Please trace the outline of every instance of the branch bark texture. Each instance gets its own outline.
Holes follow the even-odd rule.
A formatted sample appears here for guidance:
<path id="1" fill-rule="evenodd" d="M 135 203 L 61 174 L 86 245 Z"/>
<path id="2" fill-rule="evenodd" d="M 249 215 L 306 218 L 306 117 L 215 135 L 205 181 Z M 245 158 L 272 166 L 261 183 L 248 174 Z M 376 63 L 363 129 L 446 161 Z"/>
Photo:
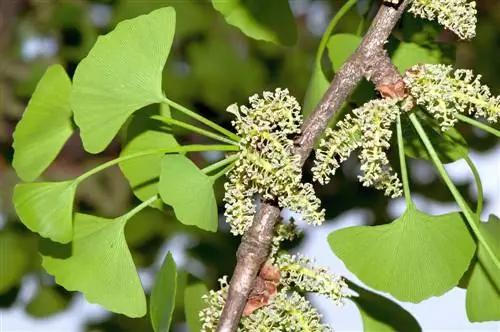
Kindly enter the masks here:
<path id="1" fill-rule="evenodd" d="M 327 91 L 311 115 L 302 126 L 302 134 L 295 140 L 296 146 L 295 153 L 299 155 L 303 165 L 309 155 L 316 141 L 327 127 L 329 121 L 364 77 L 372 82 L 377 86 L 394 86 L 400 84 L 401 77 L 383 47 L 403 12 L 412 0 L 405 0 L 397 7 L 391 7 L 382 5 L 358 48 L 345 63 L 335 76 Z M 258 272 L 268 256 L 273 235 L 275 224 L 280 215 L 280 208 L 274 204 L 263 202 L 255 216 L 252 224 L 243 237 L 237 252 L 237 264 L 231 280 L 227 299 L 217 327 L 217 332 L 231 332 L 236 331 L 249 295 Z"/>

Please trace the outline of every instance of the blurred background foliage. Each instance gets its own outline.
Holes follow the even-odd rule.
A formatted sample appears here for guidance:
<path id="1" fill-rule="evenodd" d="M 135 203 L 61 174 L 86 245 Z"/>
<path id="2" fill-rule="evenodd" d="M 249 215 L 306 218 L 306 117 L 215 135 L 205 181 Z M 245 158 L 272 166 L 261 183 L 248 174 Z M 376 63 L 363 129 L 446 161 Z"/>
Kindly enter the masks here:
<path id="1" fill-rule="evenodd" d="M 344 1 L 289 0 L 295 17 L 298 35 L 294 46 L 284 47 L 247 38 L 237 29 L 227 23 L 208 1 L 192 0 L 0 0 L 0 259 L 0 311 L 20 306 L 31 316 L 41 319 L 51 317 L 67 309 L 77 295 L 60 288 L 41 268 L 38 250 L 41 240 L 39 236 L 27 230 L 17 218 L 11 203 L 12 188 L 19 180 L 12 168 L 12 133 L 39 79 L 51 63 L 62 63 L 71 77 L 79 61 L 86 55 L 98 36 L 111 30 L 119 21 L 149 12 L 159 7 L 174 6 L 177 13 L 177 28 L 173 47 L 164 72 L 164 87 L 171 99 L 189 107 L 229 128 L 230 116 L 224 109 L 234 102 L 245 103 L 249 95 L 278 87 L 288 88 L 300 101 L 304 99 L 312 70 L 319 40 L 329 21 Z M 231 275 L 239 239 L 231 236 L 222 222 L 216 235 L 178 224 L 171 211 L 146 209 L 127 224 L 126 233 L 128 243 L 143 280 L 152 280 L 167 249 L 177 248 L 181 258 L 177 263 L 182 269 L 179 278 L 178 303 L 175 313 L 173 330 L 181 329 L 184 320 L 182 305 L 183 286 L 201 279 L 208 287 L 216 287 L 216 279 L 225 273 Z M 476 39 L 469 43 L 458 43 L 455 37 L 438 26 L 417 20 L 406 14 L 388 43 L 388 50 L 393 52 L 401 41 L 414 42 L 440 54 L 443 61 L 480 72 L 495 94 L 500 92 L 500 57 L 494 55 L 500 53 L 500 3 L 496 0 L 482 0 L 478 2 L 479 20 Z M 375 223 L 388 223 L 388 200 L 379 192 L 361 187 L 351 169 L 356 160 L 351 159 L 330 184 L 318 189 L 330 220 L 349 209 L 361 208 L 372 211 Z M 118 168 L 111 168 L 85 181 L 78 189 L 76 202 L 79 210 L 109 217 L 120 215 L 137 203 Z M 44 180 L 68 179 L 76 176 L 95 165 L 116 157 L 121 149 L 119 137 L 101 155 L 90 155 L 84 152 L 79 138 L 76 134 L 69 141 L 55 162 L 43 175 Z M 123 316 L 109 313 L 87 323 L 85 329 L 95 331 L 147 331 L 151 329 L 147 317 L 133 320 Z M 380 1 L 359 0 L 358 5 L 339 24 L 335 32 L 360 33 L 368 27 Z M 442 202 L 452 202 L 451 196 L 436 176 L 421 182 L 414 181 L 413 190 L 430 199 Z M 460 129 L 473 151 L 485 151 L 494 147 L 496 140 L 462 125 Z M 355 107 L 374 95 L 369 84 L 364 84 L 347 105 L 347 109 Z M 36 289 L 26 301 L 18 297 L 27 280 L 35 281 Z M 204 143 L 203 138 L 179 131 L 180 141 L 185 144 Z M 212 154 L 199 154 L 191 156 L 200 167 L 217 157 Z M 334 76 L 326 52 L 322 66 L 329 80 Z M 460 183 L 461 192 L 470 198 L 470 183 Z M 220 182 L 217 192 L 220 201 L 223 194 Z M 280 19 L 279 13 L 275 13 L 276 20 Z"/>

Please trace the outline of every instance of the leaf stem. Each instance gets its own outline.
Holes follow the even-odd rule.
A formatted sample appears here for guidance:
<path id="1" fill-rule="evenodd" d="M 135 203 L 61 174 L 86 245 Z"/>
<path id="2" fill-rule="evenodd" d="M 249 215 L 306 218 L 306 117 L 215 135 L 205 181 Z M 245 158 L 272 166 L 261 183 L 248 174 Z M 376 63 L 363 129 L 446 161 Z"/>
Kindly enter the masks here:
<path id="1" fill-rule="evenodd" d="M 202 169 L 202 172 L 206 174 L 207 174 L 224 166 L 233 162 L 240 157 L 239 156 L 237 153 L 226 158 L 212 164 Z"/>
<path id="2" fill-rule="evenodd" d="M 131 210 L 119 218 L 126 221 L 133 217 L 136 214 L 156 201 L 160 199 L 157 194 L 142 202 Z"/>
<path id="3" fill-rule="evenodd" d="M 414 113 L 409 115 L 410 119 L 433 161 L 440 175 L 448 187 L 454 198 L 464 214 L 469 225 L 480 244 L 484 246 L 484 248 L 496 266 L 500 271 L 500 260 L 494 253 L 492 249 L 482 234 L 479 228 L 481 222 L 472 212 L 464 199 L 461 195 L 446 171 L 445 167 L 439 158 L 423 128 Z"/>
<path id="4" fill-rule="evenodd" d="M 238 143 L 232 140 L 227 138 L 198 127 L 169 117 L 159 115 L 155 115 L 151 117 L 151 118 L 167 124 L 177 126 L 198 134 L 226 143 L 233 145 L 238 145 Z"/>
<path id="5" fill-rule="evenodd" d="M 467 154 L 464 158 L 467 163 L 469 166 L 474 177 L 477 189 L 477 201 L 476 214 L 479 219 L 482 212 L 484 198 L 483 189 L 483 188 L 480 176 L 474 164 L 470 158 Z"/>
<path id="6" fill-rule="evenodd" d="M 190 110 L 183 106 L 165 97 L 163 101 L 165 103 L 192 118 L 204 124 L 213 129 L 226 136 L 232 140 L 238 142 L 240 139 L 240 137 L 234 133 L 213 122 L 206 118 L 200 115 L 195 112 Z"/>
<path id="7" fill-rule="evenodd" d="M 404 195 L 407 208 L 411 208 L 414 204 L 411 197 L 411 193 L 409 185 L 409 181 L 408 172 L 406 164 L 406 159 L 404 149 L 404 143 L 402 130 L 400 114 L 398 112 L 397 123 L 397 134 L 398 148 L 400 165 L 402 178 Z"/>
<path id="8" fill-rule="evenodd" d="M 196 144 L 192 145 L 187 145 L 175 147 L 163 148 L 147 150 L 123 156 L 117 158 L 104 163 L 90 170 L 76 178 L 74 182 L 78 183 L 95 174 L 105 169 L 124 161 L 149 155 L 161 153 L 176 153 L 191 152 L 214 151 L 239 151 L 239 147 L 232 145 L 203 145 Z"/>
<path id="9" fill-rule="evenodd" d="M 333 31 L 338 23 L 345 14 L 356 4 L 357 0 L 349 0 L 341 7 L 332 19 L 326 29 L 321 39 L 316 56 L 316 66 L 320 66 L 322 56 L 327 45 L 330 36 Z"/>
<path id="10" fill-rule="evenodd" d="M 478 121 L 468 117 L 461 114 L 456 114 L 456 118 L 463 122 L 467 123 L 492 134 L 500 138 L 500 131 Z"/>

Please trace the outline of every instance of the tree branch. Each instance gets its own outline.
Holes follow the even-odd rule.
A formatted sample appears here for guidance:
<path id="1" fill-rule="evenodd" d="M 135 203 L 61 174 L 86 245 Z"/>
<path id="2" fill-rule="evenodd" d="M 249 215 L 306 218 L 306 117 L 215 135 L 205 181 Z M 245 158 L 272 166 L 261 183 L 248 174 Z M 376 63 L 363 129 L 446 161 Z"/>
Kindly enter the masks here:
<path id="1" fill-rule="evenodd" d="M 304 164 L 316 141 L 326 128 L 330 119 L 340 108 L 342 104 L 364 77 L 370 80 L 377 86 L 394 86 L 400 83 L 400 76 L 383 48 L 383 46 L 411 0 L 404 0 L 397 8 L 382 5 L 358 48 L 351 56 L 335 76 L 331 84 L 312 114 L 306 121 L 302 127 L 302 135 L 296 139 L 296 154 L 300 155 L 302 164 Z M 252 224 L 243 237 L 237 253 L 237 264 L 232 277 L 225 305 L 216 330 L 222 332 L 231 332 L 236 331 L 244 308 L 255 279 L 260 268 L 267 258 L 272 240 L 274 227 L 280 215 L 280 209 L 274 204 L 264 202 L 255 216 Z"/>

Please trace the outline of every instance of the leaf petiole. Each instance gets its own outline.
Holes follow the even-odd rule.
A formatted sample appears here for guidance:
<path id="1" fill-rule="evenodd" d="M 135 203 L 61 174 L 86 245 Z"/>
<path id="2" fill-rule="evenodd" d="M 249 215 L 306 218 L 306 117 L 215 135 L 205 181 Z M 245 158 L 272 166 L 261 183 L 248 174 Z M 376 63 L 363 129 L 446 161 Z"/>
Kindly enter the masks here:
<path id="1" fill-rule="evenodd" d="M 500 131 L 478 121 L 461 114 L 456 114 L 456 118 L 461 121 L 467 123 L 485 131 L 496 136 L 500 138 Z"/>
<path id="2" fill-rule="evenodd" d="M 240 138 L 239 136 L 232 132 L 215 123 L 204 117 L 169 99 L 165 97 L 162 102 L 166 103 L 173 108 L 198 121 L 226 136 L 235 142 L 239 142 Z"/>
<path id="3" fill-rule="evenodd" d="M 470 158 L 467 154 L 464 158 L 472 172 L 476 183 L 477 191 L 477 201 L 476 214 L 479 219 L 481 214 L 482 213 L 484 197 L 482 184 L 479 173 L 478 172 L 474 164 Z"/>
<path id="4" fill-rule="evenodd" d="M 485 250 L 497 268 L 500 270 L 500 259 L 497 257 L 479 229 L 480 221 L 472 212 L 464 199 L 461 195 L 446 171 L 444 166 L 433 147 L 432 144 L 415 114 L 414 113 L 409 116 L 412 123 L 433 161 L 440 175 L 452 194 L 456 202 L 461 209 L 471 229 L 481 245 L 483 245 Z"/>
<path id="5" fill-rule="evenodd" d="M 160 199 L 158 195 L 155 195 L 142 202 L 131 210 L 129 211 L 125 214 L 120 217 L 121 220 L 122 218 L 125 222 L 131 218 L 142 210 L 150 205 L 156 201 Z"/>
<path id="6" fill-rule="evenodd" d="M 115 165 L 121 162 L 132 159 L 154 154 L 162 153 L 166 154 L 173 153 L 196 152 L 211 151 L 239 151 L 239 147 L 234 145 L 203 145 L 196 144 L 192 145 L 187 145 L 175 147 L 164 148 L 147 150 L 127 155 L 111 160 L 100 165 L 81 175 L 75 179 L 75 183 L 79 183 L 91 176 L 107 168 Z"/>
<path id="7" fill-rule="evenodd" d="M 232 140 L 227 138 L 198 127 L 169 117 L 159 115 L 155 115 L 150 118 L 157 120 L 166 124 L 177 126 L 198 134 L 229 144 L 234 145 L 238 145 L 238 143 Z"/>
<path id="8" fill-rule="evenodd" d="M 222 167 L 232 163 L 239 158 L 238 154 L 235 154 L 212 164 L 206 167 L 201 170 L 203 173 L 207 174 Z"/>

